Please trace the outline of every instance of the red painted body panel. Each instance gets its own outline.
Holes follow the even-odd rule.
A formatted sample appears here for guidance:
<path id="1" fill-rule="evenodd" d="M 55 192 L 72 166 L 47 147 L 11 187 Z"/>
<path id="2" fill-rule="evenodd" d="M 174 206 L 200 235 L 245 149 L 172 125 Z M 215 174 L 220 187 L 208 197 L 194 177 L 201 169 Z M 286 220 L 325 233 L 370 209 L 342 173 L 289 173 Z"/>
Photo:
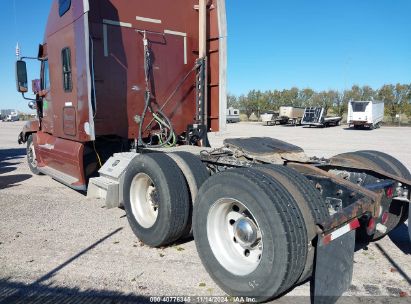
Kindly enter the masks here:
<path id="1" fill-rule="evenodd" d="M 138 135 L 138 125 L 135 121 L 135 116 L 142 113 L 144 106 L 144 70 L 143 37 L 139 30 L 155 32 L 147 35 L 154 58 L 153 66 L 154 102 L 161 107 L 187 73 L 194 67 L 198 51 L 198 11 L 193 8 L 198 3 L 194 0 L 167 1 L 159 0 L 139 0 L 131 2 L 124 0 L 89 0 L 88 9 L 82 5 L 88 1 L 72 0 L 71 8 L 63 17 L 58 16 L 58 2 L 54 0 L 48 21 L 45 40 L 47 50 L 44 56 L 48 58 L 50 69 L 51 88 L 46 96 L 46 104 L 43 108 L 43 131 L 58 137 L 83 142 L 94 140 L 85 129 L 85 124 L 95 125 L 95 136 L 113 135 L 133 139 Z M 193 123 L 195 115 L 195 73 L 192 73 L 163 111 L 171 118 L 176 133 L 183 133 L 189 124 Z M 212 9 L 209 16 L 209 100 L 209 115 L 213 132 L 218 130 L 218 87 L 219 83 L 218 30 L 216 9 Z M 71 92 L 64 92 L 63 87 L 61 50 L 66 47 L 71 49 L 73 88 Z M 75 109 L 76 132 L 65 133 L 63 110 L 68 104 Z M 96 110 L 93 114 L 90 101 L 92 90 L 90 80 L 91 69 L 93 67 L 96 92 Z"/>
<path id="2" fill-rule="evenodd" d="M 153 33 L 147 35 L 154 57 L 154 63 L 153 79 L 155 90 L 155 101 L 161 107 L 186 74 L 193 68 L 198 57 L 198 11 L 193 8 L 199 1 L 187 0 L 182 1 L 144 0 L 133 1 L 117 0 L 108 1 L 92 0 L 90 4 L 90 29 L 94 42 L 95 73 L 97 97 L 97 110 L 95 121 L 97 135 L 117 134 L 123 137 L 133 138 L 137 137 L 138 125 L 133 118 L 137 115 L 141 115 L 144 105 L 144 91 L 145 87 L 144 72 L 143 35 L 136 30 L 145 30 Z M 165 113 L 169 116 L 177 133 L 183 133 L 189 124 L 193 123 L 195 115 L 195 73 L 192 73 L 172 100 L 164 109 Z M 218 131 L 218 126 L 218 40 L 211 43 L 215 53 L 211 54 L 212 73 L 210 79 L 217 87 L 210 89 L 217 94 L 210 94 L 213 99 L 211 110 L 211 115 L 213 119 L 212 129 Z M 211 11 L 212 25 L 210 37 L 219 38 L 215 12 Z M 145 18 L 152 21 L 140 21 Z M 181 35 L 186 34 L 186 38 Z"/>
<path id="3" fill-rule="evenodd" d="M 84 144 L 60 138 L 57 138 L 46 133 L 39 132 L 34 136 L 33 140 L 39 168 L 44 167 L 49 167 L 57 170 L 75 178 L 75 179 L 79 180 L 71 185 L 74 187 L 84 186 L 86 182 L 83 166 Z"/>
<path id="4" fill-rule="evenodd" d="M 46 39 L 47 49 L 44 56 L 48 58 L 50 69 L 50 87 L 44 101 L 42 130 L 54 136 L 82 142 L 86 142 L 92 139 L 85 131 L 84 124 L 90 122 L 89 95 L 87 54 L 86 37 L 87 16 L 83 14 L 83 1 L 72 1 L 71 9 L 62 17 L 59 17 L 58 10 L 58 1 L 54 1 L 48 21 L 46 33 Z M 70 92 L 65 92 L 63 88 L 62 51 L 66 47 L 70 48 L 73 87 Z M 66 133 L 64 128 L 65 124 L 63 112 L 65 107 L 73 107 L 75 111 L 75 118 L 76 128 L 75 132 Z"/>
<path id="5" fill-rule="evenodd" d="M 135 119 L 142 115 L 144 107 L 145 82 L 143 37 L 142 30 L 148 31 L 147 36 L 153 57 L 152 64 L 152 83 L 153 103 L 159 108 L 164 106 L 163 112 L 170 118 L 175 132 L 180 135 L 187 130 L 187 126 L 195 122 L 196 106 L 195 86 L 196 80 L 196 71 L 192 72 L 175 93 L 174 97 L 165 105 L 167 99 L 188 73 L 193 70 L 198 57 L 199 25 L 198 0 L 181 0 L 175 1 L 153 0 L 72 0 L 70 10 L 61 17 L 59 15 L 59 1 L 55 0 L 52 5 L 45 34 L 42 57 L 47 59 L 50 67 L 50 88 L 43 88 L 41 129 L 36 136 L 35 145 L 40 167 L 50 167 L 78 179 L 80 184 L 85 184 L 86 179 L 83 160 L 86 149 L 90 150 L 90 142 L 103 136 L 114 136 L 118 138 L 134 140 L 138 136 L 139 126 Z M 211 6 L 208 16 L 208 113 L 210 130 L 218 131 L 219 123 L 219 33 L 217 17 L 217 0 L 209 0 Z M 72 90 L 64 92 L 62 51 L 65 47 L 70 49 L 71 61 Z M 149 122 L 153 116 L 148 114 L 145 123 Z"/>
<path id="6" fill-rule="evenodd" d="M 37 120 L 29 120 L 31 121 L 27 121 L 23 128 L 23 131 L 21 131 L 25 134 L 30 133 L 34 133 L 38 131 L 39 131 L 39 121 Z"/>

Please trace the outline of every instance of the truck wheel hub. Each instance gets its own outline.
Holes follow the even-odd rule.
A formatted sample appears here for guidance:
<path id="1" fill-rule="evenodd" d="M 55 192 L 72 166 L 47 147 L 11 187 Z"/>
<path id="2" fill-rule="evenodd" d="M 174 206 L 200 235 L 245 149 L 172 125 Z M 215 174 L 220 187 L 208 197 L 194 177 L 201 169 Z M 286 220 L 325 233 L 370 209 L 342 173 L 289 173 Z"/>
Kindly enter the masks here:
<path id="1" fill-rule="evenodd" d="M 243 217 L 236 221 L 233 227 L 234 231 L 234 235 L 236 239 L 241 246 L 245 248 L 251 248 L 251 246 L 255 244 L 257 240 L 257 233 L 258 229 L 256 226 L 250 219 Z"/>
<path id="2" fill-rule="evenodd" d="M 207 219 L 207 230 L 208 240 L 214 254 L 219 263 L 226 269 L 233 274 L 242 276 L 247 275 L 254 271 L 259 266 L 263 252 L 263 246 L 262 235 L 259 228 L 258 222 L 246 205 L 239 201 L 232 198 L 221 198 L 211 206 Z"/>
<path id="3" fill-rule="evenodd" d="M 31 143 L 28 150 L 28 156 L 30 164 L 34 167 L 37 167 L 36 155 L 35 154 L 34 145 L 35 144 Z"/>
<path id="4" fill-rule="evenodd" d="M 158 194 L 155 186 L 152 180 L 147 174 L 143 173 L 138 173 L 133 179 L 130 188 L 130 200 L 132 212 L 138 224 L 144 228 L 148 228 L 152 227 L 155 223 L 157 219 L 158 215 L 158 205 L 159 207 L 158 198 Z"/>

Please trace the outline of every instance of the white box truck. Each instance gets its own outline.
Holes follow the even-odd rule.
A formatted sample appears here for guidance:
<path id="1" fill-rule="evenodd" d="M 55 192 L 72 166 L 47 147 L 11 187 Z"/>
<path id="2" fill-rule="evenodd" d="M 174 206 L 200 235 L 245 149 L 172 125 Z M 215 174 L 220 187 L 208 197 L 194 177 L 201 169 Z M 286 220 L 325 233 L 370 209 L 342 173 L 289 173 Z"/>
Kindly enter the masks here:
<path id="1" fill-rule="evenodd" d="M 383 120 L 384 116 L 384 101 L 379 101 L 374 100 L 370 101 L 350 101 L 348 105 L 348 123 L 349 127 L 359 128 L 362 127 L 368 127 L 371 129 L 378 128 Z"/>

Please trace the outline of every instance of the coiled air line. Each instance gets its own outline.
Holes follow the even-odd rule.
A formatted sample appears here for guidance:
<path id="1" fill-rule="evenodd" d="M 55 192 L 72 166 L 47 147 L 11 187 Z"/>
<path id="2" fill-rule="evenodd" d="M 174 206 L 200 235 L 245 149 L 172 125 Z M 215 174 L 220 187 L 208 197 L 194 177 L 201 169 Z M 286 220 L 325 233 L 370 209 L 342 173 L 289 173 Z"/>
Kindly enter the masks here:
<path id="1" fill-rule="evenodd" d="M 161 108 L 154 112 L 151 104 L 152 94 L 150 89 L 151 81 L 152 66 L 151 53 L 148 40 L 146 36 L 146 31 L 143 31 L 144 57 L 145 85 L 146 83 L 145 94 L 145 106 L 140 120 L 138 137 L 137 146 L 149 147 L 154 148 L 160 148 L 168 146 L 172 146 L 176 144 L 176 137 L 170 120 L 164 113 Z M 151 143 L 145 143 L 142 136 L 143 134 L 143 126 L 148 110 L 152 113 L 154 119 L 150 122 L 148 128 L 155 121 L 159 126 L 161 131 L 167 132 L 168 129 L 168 135 L 165 141 L 162 140 L 161 136 L 158 136 L 158 140 L 159 144 L 153 145 Z"/>

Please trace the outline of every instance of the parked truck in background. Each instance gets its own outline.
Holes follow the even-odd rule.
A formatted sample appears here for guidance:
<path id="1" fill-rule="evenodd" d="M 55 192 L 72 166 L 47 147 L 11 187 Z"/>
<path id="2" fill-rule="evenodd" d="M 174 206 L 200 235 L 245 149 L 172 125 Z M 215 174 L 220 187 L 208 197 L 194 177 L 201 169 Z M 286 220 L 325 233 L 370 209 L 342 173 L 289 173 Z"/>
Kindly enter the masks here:
<path id="1" fill-rule="evenodd" d="M 276 121 L 279 116 L 279 112 L 278 111 L 274 111 L 271 110 L 264 112 L 260 117 L 263 125 L 267 126 L 271 125 L 275 125 L 276 123 Z"/>
<path id="2" fill-rule="evenodd" d="M 9 122 L 18 121 L 19 119 L 20 118 L 18 113 L 17 110 L 14 110 L 8 109 L 6 110 L 1 110 L 1 114 L 0 116 L 1 120 L 5 122 Z"/>
<path id="3" fill-rule="evenodd" d="M 340 125 L 342 118 L 343 117 L 337 116 L 327 116 L 327 112 L 325 108 L 321 107 L 307 107 L 305 109 L 303 118 L 301 122 L 302 125 L 310 126 L 323 127 L 336 126 Z"/>
<path id="4" fill-rule="evenodd" d="M 280 124 L 287 124 L 289 123 L 295 125 L 300 125 L 303 117 L 305 108 L 289 106 L 281 106 L 279 109 L 279 115 L 277 119 L 275 120 Z"/>
<path id="5" fill-rule="evenodd" d="M 384 101 L 370 100 L 372 101 L 350 101 L 348 105 L 348 117 L 347 122 L 350 127 L 358 128 L 363 127 L 367 127 L 371 129 L 378 128 L 382 122 L 384 118 Z"/>
<path id="6" fill-rule="evenodd" d="M 240 113 L 239 109 L 234 109 L 233 107 L 229 107 L 227 110 L 226 115 L 226 119 L 227 123 L 235 123 L 240 122 Z"/>
<path id="7" fill-rule="evenodd" d="M 226 25 L 225 2 L 221 0 L 178 1 L 146 0 L 125 1 L 121 0 L 54 0 L 52 4 L 44 40 L 40 46 L 37 60 L 41 61 L 40 84 L 35 100 L 38 120 L 27 122 L 17 140 L 27 145 L 27 161 L 33 174 L 43 173 L 74 189 L 87 192 L 88 197 L 104 199 L 108 208 L 124 206 L 131 229 L 142 242 L 153 247 L 162 247 L 192 234 L 203 266 L 219 286 L 230 295 L 248 297 L 263 301 L 280 296 L 297 284 L 312 278 L 314 299 L 326 299 L 331 304 L 351 285 L 355 239 L 374 241 L 384 236 L 408 218 L 411 176 L 406 167 L 389 155 L 375 151 L 360 151 L 341 154 L 328 159 L 309 158 L 300 147 L 274 139 L 257 137 L 227 139 L 222 147 L 209 147 L 207 132 L 218 131 L 226 122 Z M 28 90 L 26 64 L 24 57 L 16 62 L 17 90 L 24 95 Z M 303 109 L 290 108 L 287 113 L 288 119 L 302 119 Z"/>
<path id="8" fill-rule="evenodd" d="M 5 122 L 12 122 L 19 121 L 20 118 L 18 114 L 17 113 L 14 113 L 10 114 L 4 117 L 3 120 Z"/>

